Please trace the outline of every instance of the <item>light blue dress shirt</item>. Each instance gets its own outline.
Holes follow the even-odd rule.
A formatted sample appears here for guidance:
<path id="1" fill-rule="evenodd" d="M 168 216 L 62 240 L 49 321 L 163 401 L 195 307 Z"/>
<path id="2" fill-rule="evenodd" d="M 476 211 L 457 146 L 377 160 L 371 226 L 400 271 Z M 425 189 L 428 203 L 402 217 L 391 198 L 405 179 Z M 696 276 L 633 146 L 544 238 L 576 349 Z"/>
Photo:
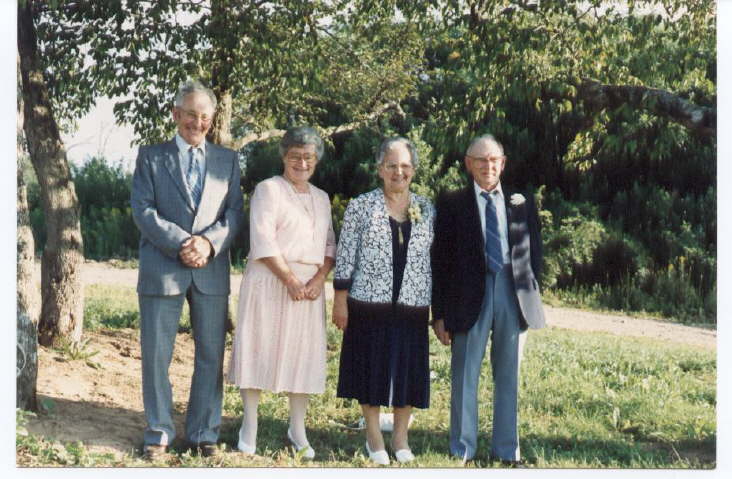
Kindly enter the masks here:
<path id="1" fill-rule="evenodd" d="M 508 236 L 508 230 L 505 200 L 500 181 L 493 191 L 498 192 L 495 196 L 491 195 L 494 199 L 494 205 L 496 209 L 502 254 L 504 264 L 510 264 Z M 481 223 L 481 230 L 485 242 L 485 230 L 486 226 L 485 213 L 486 204 L 487 200 L 481 196 L 481 192 L 485 191 L 474 181 L 474 190 L 477 201 L 479 211 L 479 215 Z"/>

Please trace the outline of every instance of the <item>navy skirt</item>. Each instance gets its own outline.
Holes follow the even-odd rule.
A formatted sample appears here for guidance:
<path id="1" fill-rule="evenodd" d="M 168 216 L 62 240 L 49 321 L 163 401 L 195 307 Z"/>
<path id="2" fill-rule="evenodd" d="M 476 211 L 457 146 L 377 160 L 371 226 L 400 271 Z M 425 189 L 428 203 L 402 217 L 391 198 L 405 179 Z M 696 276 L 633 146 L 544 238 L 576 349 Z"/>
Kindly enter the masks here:
<path id="1" fill-rule="evenodd" d="M 356 399 L 361 404 L 397 407 L 411 406 L 426 409 L 429 405 L 429 307 L 410 307 L 392 304 L 386 305 L 361 302 L 348 297 L 348 323 L 344 334 L 340 358 L 340 364 L 337 397 Z"/>

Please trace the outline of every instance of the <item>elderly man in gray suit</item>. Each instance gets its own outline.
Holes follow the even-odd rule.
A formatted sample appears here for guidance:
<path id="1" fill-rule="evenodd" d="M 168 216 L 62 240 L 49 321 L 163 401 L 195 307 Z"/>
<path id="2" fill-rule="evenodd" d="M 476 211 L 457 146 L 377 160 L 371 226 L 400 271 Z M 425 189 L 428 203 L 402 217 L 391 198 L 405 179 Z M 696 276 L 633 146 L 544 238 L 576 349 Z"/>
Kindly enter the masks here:
<path id="1" fill-rule="evenodd" d="M 432 311 L 434 332 L 442 344 L 451 345 L 451 392 L 450 453 L 466 462 L 476 455 L 478 431 L 478 384 L 482 363 L 489 337 L 491 345 L 490 358 L 493 370 L 493 425 L 490 457 L 511 466 L 521 464 L 517 426 L 518 373 L 524 335 L 526 328 L 542 328 L 545 323 L 538 284 L 542 258 L 540 233 L 536 209 L 532 200 L 501 185 L 500 178 L 506 159 L 501 145 L 489 134 L 474 139 L 468 148 L 464 161 L 473 181 L 464 189 L 442 195 L 437 201 L 432 263 L 433 277 Z"/>
<path id="2" fill-rule="evenodd" d="M 236 152 L 205 141 L 216 109 L 216 99 L 213 93 L 198 82 L 189 81 L 181 85 L 176 96 L 173 117 L 177 125 L 177 135 L 168 143 L 140 147 L 133 178 L 131 202 L 134 221 L 140 230 L 138 293 L 141 321 L 141 333 L 143 399 L 147 425 L 144 434 L 144 455 L 153 460 L 164 455 L 176 434 L 172 414 L 172 392 L 168 374 L 183 304 L 188 300 L 195 347 L 195 362 L 186 420 L 186 440 L 205 456 L 216 455 L 221 415 L 223 379 L 222 373 L 228 305 L 230 264 L 229 248 L 241 224 L 243 203 L 240 187 L 240 170 Z"/>

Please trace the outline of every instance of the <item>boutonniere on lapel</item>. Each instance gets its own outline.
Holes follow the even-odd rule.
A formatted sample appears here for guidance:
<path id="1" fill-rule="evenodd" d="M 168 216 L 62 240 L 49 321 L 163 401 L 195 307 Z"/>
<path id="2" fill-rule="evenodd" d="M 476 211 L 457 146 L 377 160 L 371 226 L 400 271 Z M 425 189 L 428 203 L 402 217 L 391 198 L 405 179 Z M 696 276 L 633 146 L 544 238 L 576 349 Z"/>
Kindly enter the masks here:
<path id="1" fill-rule="evenodd" d="M 418 203 L 412 202 L 408 208 L 408 217 L 412 222 L 417 223 L 422 220 L 422 214 L 421 209 Z"/>
<path id="2" fill-rule="evenodd" d="M 511 195 L 510 200 L 510 204 L 515 207 L 517 207 L 522 205 L 526 202 L 526 198 L 521 194 L 519 193 L 515 193 Z"/>

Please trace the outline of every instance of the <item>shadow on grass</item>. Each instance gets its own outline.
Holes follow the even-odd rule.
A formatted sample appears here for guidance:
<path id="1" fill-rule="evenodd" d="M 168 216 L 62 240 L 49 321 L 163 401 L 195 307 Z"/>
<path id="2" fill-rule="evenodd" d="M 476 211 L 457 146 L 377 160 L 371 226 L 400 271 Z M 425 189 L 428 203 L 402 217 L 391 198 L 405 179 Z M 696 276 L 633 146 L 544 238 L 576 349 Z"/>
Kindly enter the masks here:
<path id="1" fill-rule="evenodd" d="M 716 467 L 716 438 L 712 436 L 702 441 L 687 440 L 674 442 L 663 440 L 636 439 L 630 434 L 618 438 L 600 439 L 542 435 L 527 433 L 521 438 L 521 446 L 524 459 L 530 468 L 677 468 L 710 469 Z M 96 401 L 77 401 L 39 396 L 40 403 L 47 409 L 30 419 L 27 427 L 30 433 L 50 441 L 80 442 L 89 447 L 113 451 L 134 459 L 140 457 L 145 420 L 143 412 L 115 406 Z M 317 455 L 313 467 L 363 467 L 368 465 L 364 445 L 366 432 L 330 424 L 308 428 L 308 438 Z M 459 468 L 463 467 L 460 461 L 448 455 L 448 430 L 413 428 L 410 432 L 410 444 L 417 458 L 414 467 Z M 287 420 L 260 415 L 257 442 L 257 453 L 275 462 L 253 464 L 285 466 L 295 465 L 282 459 L 294 455 L 287 438 Z M 220 439 L 227 451 L 235 451 L 241 417 L 223 416 Z M 502 466 L 489 460 L 490 431 L 480 431 L 478 445 L 478 453 L 468 467 L 482 468 Z M 175 403 L 174 419 L 179 436 L 173 443 L 171 453 L 182 455 L 189 449 L 183 438 L 186 403 Z M 385 433 L 384 438 L 389 450 L 390 433 Z"/>
<path id="2" fill-rule="evenodd" d="M 714 437 L 699 441 L 679 441 L 651 440 L 635 440 L 632 434 L 615 439 L 580 439 L 563 436 L 545 436 L 529 434 L 523 437 L 521 442 L 522 452 L 528 463 L 544 468 L 582 467 L 595 468 L 677 468 L 712 469 L 716 467 L 716 441 Z"/>

